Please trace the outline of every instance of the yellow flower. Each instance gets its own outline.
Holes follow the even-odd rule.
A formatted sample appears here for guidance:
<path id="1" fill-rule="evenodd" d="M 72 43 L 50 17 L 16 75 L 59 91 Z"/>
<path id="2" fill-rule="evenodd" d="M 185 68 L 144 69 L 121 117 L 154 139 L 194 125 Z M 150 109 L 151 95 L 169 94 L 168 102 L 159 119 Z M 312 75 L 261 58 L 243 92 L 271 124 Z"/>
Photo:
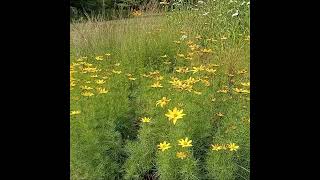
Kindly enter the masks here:
<path id="1" fill-rule="evenodd" d="M 186 34 L 188 33 L 184 31 L 180 31 L 180 34 Z"/>
<path id="2" fill-rule="evenodd" d="M 178 140 L 180 146 L 181 145 L 183 147 L 191 147 L 192 146 L 191 142 L 192 144 L 192 140 L 188 140 L 188 137 L 184 138 L 186 139 L 182 139 Z"/>
<path id="3" fill-rule="evenodd" d="M 220 40 L 226 40 L 228 38 L 224 36 L 220 38 L 222 39 Z"/>
<path id="4" fill-rule="evenodd" d="M 194 38 L 198 39 L 202 39 L 203 38 L 199 35 L 198 35 Z"/>
<path id="5" fill-rule="evenodd" d="M 104 88 L 97 88 L 98 93 L 101 94 L 105 94 L 109 92 L 109 91 Z"/>
<path id="6" fill-rule="evenodd" d="M 221 65 L 215 64 L 210 64 L 210 66 L 215 67 L 219 67 Z"/>
<path id="7" fill-rule="evenodd" d="M 219 112 L 215 114 L 218 116 L 221 117 L 225 116 L 224 115 L 224 114 L 220 112 Z"/>
<path id="8" fill-rule="evenodd" d="M 213 145 L 212 143 L 211 147 L 212 145 L 212 150 L 214 151 L 218 151 L 222 149 L 222 146 L 218 144 Z"/>
<path id="9" fill-rule="evenodd" d="M 220 93 L 228 93 L 229 91 L 227 86 L 224 86 L 224 87 L 216 92 Z"/>
<path id="10" fill-rule="evenodd" d="M 86 67 L 82 69 L 83 73 L 92 72 L 93 73 L 98 71 L 97 68 Z"/>
<path id="11" fill-rule="evenodd" d="M 194 90 L 193 92 L 198 95 L 201 95 L 202 93 L 203 92 L 199 92 Z"/>
<path id="12" fill-rule="evenodd" d="M 134 16 L 141 16 L 142 14 L 142 12 L 140 11 L 135 11 L 131 14 Z"/>
<path id="13" fill-rule="evenodd" d="M 86 86 L 82 86 L 80 87 L 84 90 L 92 90 L 94 88 Z"/>
<path id="14" fill-rule="evenodd" d="M 158 80 L 157 82 L 151 85 L 151 87 L 155 88 L 159 88 L 163 87 Z"/>
<path id="15" fill-rule="evenodd" d="M 226 146 L 228 147 L 230 151 L 237 151 L 238 148 L 239 150 L 239 145 L 238 147 L 235 143 L 231 143 Z"/>
<path id="16" fill-rule="evenodd" d="M 135 81 L 137 79 L 132 77 L 131 77 L 127 78 L 132 81 Z"/>
<path id="17" fill-rule="evenodd" d="M 73 87 L 77 85 L 76 84 L 74 81 L 70 81 L 70 85 Z"/>
<path id="18" fill-rule="evenodd" d="M 109 53 L 104 54 L 107 56 L 111 56 L 111 54 Z"/>
<path id="19" fill-rule="evenodd" d="M 115 63 L 117 64 L 113 64 L 116 66 L 120 66 L 120 63 Z"/>
<path id="20" fill-rule="evenodd" d="M 85 93 L 84 91 L 81 95 L 88 97 L 95 95 L 91 92 L 87 91 Z"/>
<path id="21" fill-rule="evenodd" d="M 188 55 L 190 57 L 194 55 L 194 53 L 192 52 L 188 52 L 187 56 Z"/>
<path id="22" fill-rule="evenodd" d="M 120 71 L 112 70 L 113 73 L 117 74 L 121 74 L 122 71 Z"/>
<path id="23" fill-rule="evenodd" d="M 158 76 L 154 78 L 155 80 L 159 81 L 164 79 L 164 77 L 162 76 Z"/>
<path id="24" fill-rule="evenodd" d="M 185 73 L 189 72 L 189 69 L 186 67 L 178 67 L 180 68 L 176 69 L 176 72 L 181 73 Z"/>
<path id="25" fill-rule="evenodd" d="M 106 82 L 103 80 L 96 80 L 96 83 L 99 84 L 104 84 Z"/>
<path id="26" fill-rule="evenodd" d="M 205 70 L 209 73 L 215 73 L 216 71 L 216 69 L 208 68 Z"/>
<path id="27" fill-rule="evenodd" d="M 101 60 L 99 61 L 103 60 L 103 56 L 98 56 L 94 59 L 99 60 Z"/>
<path id="28" fill-rule="evenodd" d="M 141 117 L 141 122 L 148 123 L 150 122 L 151 118 L 143 117 L 142 119 Z"/>
<path id="29" fill-rule="evenodd" d="M 183 159 L 187 157 L 187 153 L 185 152 L 178 152 L 176 153 L 176 157 L 177 157 L 181 159 Z"/>
<path id="30" fill-rule="evenodd" d="M 198 66 L 200 67 L 193 67 L 193 70 L 190 71 L 193 71 L 193 74 L 197 72 L 199 72 L 205 70 L 205 67 L 202 65 Z"/>
<path id="31" fill-rule="evenodd" d="M 248 83 L 241 83 L 242 86 L 246 86 L 246 87 L 250 86 L 250 82 L 246 82 Z"/>
<path id="32" fill-rule="evenodd" d="M 168 57 L 166 54 L 162 56 L 159 57 L 165 58 Z"/>
<path id="33" fill-rule="evenodd" d="M 183 114 L 183 110 L 179 110 L 175 107 L 172 111 L 169 109 L 168 108 L 168 113 L 164 115 L 167 116 L 169 119 L 170 122 L 172 120 L 174 125 L 175 123 L 176 125 L 177 120 L 183 118 L 183 116 L 186 114 Z"/>
<path id="34" fill-rule="evenodd" d="M 156 102 L 156 106 L 161 105 L 159 106 L 163 107 L 172 99 L 167 99 L 166 97 L 162 97 L 162 99 L 161 99 Z"/>
<path id="35" fill-rule="evenodd" d="M 237 74 L 243 74 L 247 73 L 247 70 L 245 69 L 243 69 L 238 71 L 237 70 Z"/>
<path id="36" fill-rule="evenodd" d="M 214 51 L 211 49 L 207 49 L 205 48 L 201 50 L 203 53 L 210 53 Z"/>
<path id="37" fill-rule="evenodd" d="M 233 90 L 238 93 L 249 94 L 250 92 L 251 91 L 243 89 L 235 88 Z"/>
<path id="38" fill-rule="evenodd" d="M 171 148 L 170 143 L 167 143 L 165 140 L 164 142 L 159 144 L 160 145 L 157 145 L 159 150 L 163 151 L 162 152 L 170 148 Z"/>
<path id="39" fill-rule="evenodd" d="M 71 115 L 77 115 L 81 113 L 81 111 L 79 110 L 75 111 L 71 111 L 70 114 Z"/>
<path id="40" fill-rule="evenodd" d="M 99 75 L 93 75 L 89 77 L 95 78 L 99 77 L 97 76 Z"/>
<path id="41" fill-rule="evenodd" d="M 177 54 L 177 56 L 182 58 L 186 56 L 183 54 Z"/>

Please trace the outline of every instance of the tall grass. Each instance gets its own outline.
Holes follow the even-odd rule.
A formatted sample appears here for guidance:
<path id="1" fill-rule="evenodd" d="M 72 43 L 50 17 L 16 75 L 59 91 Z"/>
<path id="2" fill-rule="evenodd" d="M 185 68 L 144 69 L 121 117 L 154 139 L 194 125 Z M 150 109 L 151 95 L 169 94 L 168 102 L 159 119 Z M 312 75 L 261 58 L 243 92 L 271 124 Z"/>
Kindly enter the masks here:
<path id="1" fill-rule="evenodd" d="M 249 179 L 250 169 L 250 160 L 249 95 L 236 93 L 233 89 L 239 87 L 243 88 L 240 83 L 249 82 L 250 76 L 249 59 L 250 55 L 249 40 L 250 27 L 249 18 L 249 8 L 247 3 L 217 0 L 198 5 L 188 10 L 175 10 L 161 16 L 143 17 L 110 21 L 104 21 L 100 19 L 90 19 L 85 22 L 75 22 L 71 24 L 71 64 L 77 63 L 77 59 L 86 55 L 87 61 L 102 71 L 94 73 L 100 77 L 107 76 L 106 87 L 111 91 L 104 95 L 95 95 L 91 97 L 82 97 L 80 86 L 86 85 L 94 87 L 94 79 L 90 77 L 90 73 L 82 74 L 80 68 L 72 75 L 78 80 L 76 86 L 70 91 L 71 101 L 71 110 L 81 110 L 81 115 L 71 116 L 71 179 L 78 179 L 240 179 Z M 172 76 L 182 79 L 194 78 L 208 79 L 209 86 L 200 81 L 194 85 L 193 89 L 203 94 L 198 94 L 191 92 L 174 90 L 169 82 Z M 189 40 L 203 48 L 212 49 L 213 53 L 194 53 L 192 61 L 176 56 L 180 53 L 186 55 L 191 50 L 186 44 Z M 204 72 L 182 74 L 175 71 L 177 67 L 186 66 L 190 68 L 201 65 L 211 67 L 217 71 L 213 74 Z M 174 125 L 170 123 L 164 114 L 175 107 L 184 110 L 185 116 Z M 159 80 L 164 87 L 156 89 L 149 86 L 157 80 L 140 76 L 158 70 L 164 80 Z M 216 151 L 211 150 L 211 144 L 227 144 L 235 143 L 241 147 L 236 151 L 230 151 L 226 150 Z M 193 146 L 189 148 L 181 148 L 178 144 L 178 140 L 188 136 L 192 141 Z M 163 108 L 155 106 L 156 101 L 163 97 L 167 97 L 172 100 Z M 163 152 L 158 150 L 157 145 L 164 141 L 170 142 L 173 147 Z M 187 159 L 180 159 L 175 156 L 177 151 L 186 151 L 188 155 Z M 140 117 L 151 117 L 151 124 L 140 122 Z M 136 80 L 131 82 L 125 74 L 130 73 Z M 94 58 L 101 55 L 105 57 L 103 61 L 98 61 Z M 226 94 L 218 91 L 224 88 L 230 89 Z M 112 69 L 121 70 L 121 74 L 112 73 Z M 236 10 L 240 11 L 239 15 L 232 17 Z M 86 84 L 85 81 L 92 81 L 92 84 Z M 172 41 L 181 41 L 179 45 Z M 186 39 L 180 39 L 184 34 Z M 223 116 L 218 116 L 219 111 Z M 119 67 L 114 65 L 120 63 Z"/>

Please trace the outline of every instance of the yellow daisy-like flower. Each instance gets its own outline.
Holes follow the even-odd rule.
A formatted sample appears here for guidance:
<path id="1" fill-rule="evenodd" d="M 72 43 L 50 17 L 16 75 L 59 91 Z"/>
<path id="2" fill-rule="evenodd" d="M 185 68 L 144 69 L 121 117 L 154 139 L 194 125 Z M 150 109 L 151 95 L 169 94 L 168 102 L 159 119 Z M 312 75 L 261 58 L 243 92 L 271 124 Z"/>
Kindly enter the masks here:
<path id="1" fill-rule="evenodd" d="M 94 95 L 92 92 L 86 91 L 87 92 L 83 92 L 81 95 L 88 97 L 90 97 Z"/>
<path id="2" fill-rule="evenodd" d="M 243 74 L 247 73 L 247 70 L 245 69 L 243 69 L 238 71 L 237 70 L 237 74 Z"/>
<path id="3" fill-rule="evenodd" d="M 216 69 L 208 68 L 205 70 L 209 73 L 215 73 L 216 71 Z"/>
<path id="4" fill-rule="evenodd" d="M 151 87 L 155 88 L 159 88 L 163 87 L 158 80 L 157 82 L 151 85 Z"/>
<path id="5" fill-rule="evenodd" d="M 165 140 L 164 142 L 159 144 L 160 145 L 157 145 L 159 150 L 163 151 L 162 152 L 170 148 L 171 148 L 170 143 L 167 143 Z"/>
<path id="6" fill-rule="evenodd" d="M 76 87 L 76 83 L 74 81 L 70 81 L 70 86 L 74 87 L 75 85 Z"/>
<path id="7" fill-rule="evenodd" d="M 228 147 L 230 151 L 237 151 L 238 148 L 239 150 L 239 146 L 234 143 L 231 143 L 226 146 Z"/>
<path id="8" fill-rule="evenodd" d="M 241 83 L 242 86 L 246 86 L 246 87 L 250 86 L 250 82 L 246 82 L 248 83 Z"/>
<path id="9" fill-rule="evenodd" d="M 180 146 L 181 145 L 183 147 L 191 147 L 192 145 L 192 140 L 189 140 L 187 136 L 185 139 L 182 139 L 178 140 Z"/>
<path id="10" fill-rule="evenodd" d="M 111 54 L 109 53 L 104 54 L 107 56 L 111 56 Z"/>
<path id="11" fill-rule="evenodd" d="M 251 91 L 243 89 L 235 88 L 233 90 L 238 93 L 249 94 L 250 92 Z"/>
<path id="12" fill-rule="evenodd" d="M 177 54 L 178 57 L 184 58 L 186 56 L 183 54 Z"/>
<path id="13" fill-rule="evenodd" d="M 137 79 L 132 77 L 131 77 L 127 78 L 132 81 L 135 81 Z"/>
<path id="14" fill-rule="evenodd" d="M 162 99 L 161 99 L 156 102 L 156 106 L 161 105 L 159 106 L 163 107 L 172 99 L 167 99 L 166 97 L 162 97 Z"/>
<path id="15" fill-rule="evenodd" d="M 178 152 L 176 153 L 176 157 L 177 157 L 181 159 L 183 159 L 187 157 L 187 153 L 185 152 Z"/>
<path id="16" fill-rule="evenodd" d="M 112 70 L 113 73 L 117 74 L 121 74 L 123 72 L 121 71 Z"/>
<path id="17" fill-rule="evenodd" d="M 205 67 L 202 65 L 198 66 L 200 67 L 193 67 L 193 70 L 190 71 L 193 71 L 193 74 L 197 72 L 199 72 L 205 70 Z"/>
<path id="18" fill-rule="evenodd" d="M 206 53 L 212 53 L 214 51 L 211 49 L 205 49 L 207 48 L 203 49 L 202 48 L 201 52 Z"/>
<path id="19" fill-rule="evenodd" d="M 173 124 L 176 124 L 177 120 L 183 118 L 184 115 L 187 115 L 185 114 L 183 114 L 183 110 L 178 110 L 176 107 L 172 110 L 168 109 L 168 113 L 164 115 L 167 116 L 169 119 L 169 121 L 173 121 Z"/>
<path id="20" fill-rule="evenodd" d="M 198 35 L 194 38 L 198 39 L 202 39 L 201 35 Z"/>
<path id="21" fill-rule="evenodd" d="M 201 95 L 202 93 L 203 92 L 199 92 L 194 90 L 193 93 L 198 94 L 196 95 Z"/>
<path id="22" fill-rule="evenodd" d="M 224 114 L 220 112 L 219 112 L 215 114 L 218 116 L 221 117 L 225 116 L 224 115 Z"/>
<path id="23" fill-rule="evenodd" d="M 97 88 L 98 93 L 101 94 L 105 94 L 109 92 L 109 91 L 104 88 Z"/>
<path id="24" fill-rule="evenodd" d="M 151 118 L 143 117 L 142 119 L 141 117 L 141 122 L 145 123 L 149 123 L 151 120 Z"/>
<path id="25" fill-rule="evenodd" d="M 228 38 L 224 36 L 219 39 L 223 40 L 226 40 Z"/>
<path id="26" fill-rule="evenodd" d="M 103 56 L 99 56 L 95 57 L 95 59 L 100 61 L 103 60 Z"/>
<path id="27" fill-rule="evenodd" d="M 211 147 L 212 145 L 212 150 L 214 151 L 218 151 L 222 149 L 222 146 L 218 144 L 214 144 L 214 146 L 212 143 Z"/>
<path id="28" fill-rule="evenodd" d="M 189 72 L 189 69 L 186 67 L 178 67 L 180 68 L 176 69 L 176 72 L 181 73 L 185 73 Z"/>
<path id="29" fill-rule="evenodd" d="M 105 82 L 105 80 L 96 80 L 96 83 L 99 84 L 104 84 Z"/>
<path id="30" fill-rule="evenodd" d="M 81 89 L 86 90 L 92 90 L 94 88 L 87 86 L 81 86 Z"/>
<path id="31" fill-rule="evenodd" d="M 75 110 L 77 111 L 71 111 L 70 113 L 71 117 L 73 115 L 77 115 L 81 113 L 81 111 L 79 110 Z"/>

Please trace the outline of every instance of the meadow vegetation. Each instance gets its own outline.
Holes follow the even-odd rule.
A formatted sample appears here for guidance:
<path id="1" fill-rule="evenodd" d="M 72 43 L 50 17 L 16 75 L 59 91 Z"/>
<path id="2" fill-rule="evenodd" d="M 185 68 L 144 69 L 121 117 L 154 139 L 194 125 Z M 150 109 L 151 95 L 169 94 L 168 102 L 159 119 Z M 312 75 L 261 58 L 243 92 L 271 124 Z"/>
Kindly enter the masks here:
<path id="1" fill-rule="evenodd" d="M 70 161 L 71 179 L 77 180 L 84 179 L 93 180 L 108 179 L 150 179 L 173 180 L 215 179 L 220 180 L 249 179 L 250 173 L 250 18 L 250 2 L 246 1 L 214 0 L 210 1 L 199 1 L 186 9 L 179 8 L 151 17 L 145 12 L 140 12 L 131 18 L 108 21 L 97 18 L 90 18 L 85 21 L 71 22 L 70 57 L 70 138 L 71 157 Z"/>

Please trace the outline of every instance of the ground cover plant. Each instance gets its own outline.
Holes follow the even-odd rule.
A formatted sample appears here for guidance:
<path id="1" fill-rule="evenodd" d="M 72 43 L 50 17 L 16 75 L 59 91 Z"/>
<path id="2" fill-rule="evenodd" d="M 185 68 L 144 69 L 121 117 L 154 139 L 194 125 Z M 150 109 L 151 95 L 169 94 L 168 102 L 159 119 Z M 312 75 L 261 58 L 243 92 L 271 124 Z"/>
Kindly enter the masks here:
<path id="1" fill-rule="evenodd" d="M 249 179 L 250 172 L 250 44 L 249 1 L 211 0 L 213 1 L 197 1 L 191 5 L 186 6 L 177 2 L 174 9 L 157 15 L 152 15 L 142 11 L 134 11 L 131 18 L 107 21 L 97 18 L 91 18 L 84 22 L 71 22 L 70 57 L 70 143 L 71 157 L 70 161 L 71 179 L 86 179 L 90 180 L 101 179 L 150 179 L 173 180 L 198 179 Z"/>

